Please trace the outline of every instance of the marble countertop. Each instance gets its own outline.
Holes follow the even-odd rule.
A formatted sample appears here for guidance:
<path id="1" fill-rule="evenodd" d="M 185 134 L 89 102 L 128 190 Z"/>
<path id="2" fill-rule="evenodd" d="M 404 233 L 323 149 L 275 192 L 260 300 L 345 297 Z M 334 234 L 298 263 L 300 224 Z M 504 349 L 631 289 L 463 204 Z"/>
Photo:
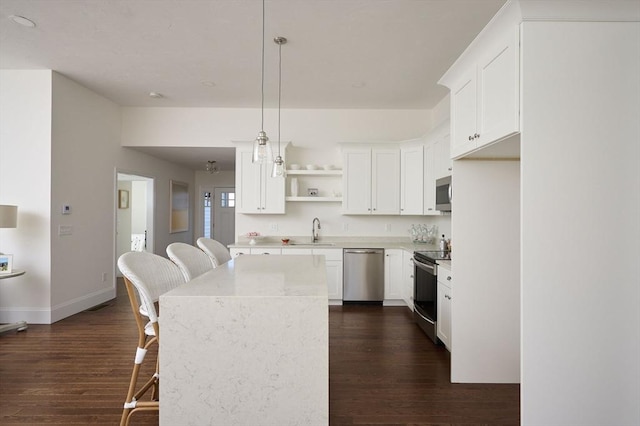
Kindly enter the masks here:
<path id="1" fill-rule="evenodd" d="M 317 297 L 328 298 L 326 279 L 326 268 L 324 256 L 296 255 L 289 256 L 242 256 L 232 260 L 180 286 L 161 296 L 161 300 L 168 297 L 286 297 L 290 296 Z"/>
<path id="2" fill-rule="evenodd" d="M 237 242 L 228 246 L 230 249 L 237 248 L 280 248 L 284 249 L 293 248 L 366 248 L 401 249 L 409 251 L 431 250 L 435 251 L 440 250 L 438 246 L 434 244 L 413 243 L 408 237 L 400 238 L 355 237 L 328 237 L 320 238 L 319 242 L 315 244 L 310 242 L 310 237 L 290 237 L 290 242 L 286 245 L 282 243 L 279 237 L 267 237 L 257 241 L 255 245 L 249 244 L 249 240 Z"/>

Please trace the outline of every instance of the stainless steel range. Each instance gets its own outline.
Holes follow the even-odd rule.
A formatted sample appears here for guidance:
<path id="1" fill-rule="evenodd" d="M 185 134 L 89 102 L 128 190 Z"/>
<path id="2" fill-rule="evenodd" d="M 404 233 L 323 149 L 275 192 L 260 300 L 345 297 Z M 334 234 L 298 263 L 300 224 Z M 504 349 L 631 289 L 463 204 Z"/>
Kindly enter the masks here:
<path id="1" fill-rule="evenodd" d="M 420 327 L 434 343 L 438 343 L 436 323 L 437 317 L 437 260 L 451 260 L 450 251 L 415 251 L 413 255 L 414 263 L 414 319 Z"/>

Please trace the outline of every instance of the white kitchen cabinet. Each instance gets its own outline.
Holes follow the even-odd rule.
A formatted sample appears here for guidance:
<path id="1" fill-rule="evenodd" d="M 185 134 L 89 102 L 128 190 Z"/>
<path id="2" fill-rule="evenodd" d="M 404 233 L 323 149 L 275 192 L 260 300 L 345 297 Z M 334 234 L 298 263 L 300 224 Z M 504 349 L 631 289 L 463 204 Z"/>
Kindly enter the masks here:
<path id="1" fill-rule="evenodd" d="M 255 255 L 280 255 L 282 251 L 280 248 L 270 248 L 256 247 L 250 249 L 250 254 Z"/>
<path id="2" fill-rule="evenodd" d="M 424 164 L 423 145 L 419 146 L 413 146 L 401 147 L 400 151 L 401 159 L 400 172 L 401 170 L 401 180 L 400 185 L 401 189 L 400 206 L 400 215 L 422 215 L 424 206 Z"/>
<path id="3" fill-rule="evenodd" d="M 450 352 L 451 350 L 451 325 L 452 275 L 451 270 L 442 265 L 438 265 L 437 289 L 438 293 L 437 298 L 437 336 L 443 343 Z"/>
<path id="4" fill-rule="evenodd" d="M 238 147 L 236 153 L 236 212 L 250 214 L 285 214 L 285 179 L 281 178 L 273 178 L 270 176 L 272 167 L 272 163 L 262 164 L 256 164 L 252 163 L 252 147 L 249 143 Z"/>
<path id="5" fill-rule="evenodd" d="M 452 175 L 452 162 L 450 154 L 450 121 L 446 120 L 427 135 L 424 147 L 424 194 L 423 207 L 424 215 L 438 215 L 441 213 L 436 210 L 436 194 L 435 190 L 436 180 L 443 177 Z"/>
<path id="6" fill-rule="evenodd" d="M 235 258 L 242 255 L 247 255 L 251 254 L 256 255 L 262 254 L 275 255 L 281 255 L 281 249 L 277 248 L 254 247 L 256 248 L 231 248 L 230 251 L 232 258 Z"/>
<path id="7" fill-rule="evenodd" d="M 335 304 L 335 302 L 342 303 L 343 293 L 343 249 L 313 249 L 313 255 L 324 255 L 325 259 L 327 274 L 328 296 L 330 303 Z"/>
<path id="8" fill-rule="evenodd" d="M 434 143 L 434 154 L 435 160 L 434 164 L 435 178 L 436 180 L 444 177 L 451 176 L 453 167 L 453 163 L 451 159 L 451 155 L 450 132 L 446 132 L 446 134 L 440 136 Z"/>
<path id="9" fill-rule="evenodd" d="M 430 215 L 439 214 L 435 207 L 436 203 L 435 179 L 435 147 L 433 143 L 426 143 L 424 149 L 424 201 L 423 211 L 425 215 Z"/>
<path id="10" fill-rule="evenodd" d="M 414 295 L 414 273 L 413 252 L 404 250 L 402 252 L 402 296 L 407 306 L 413 311 L 414 307 L 413 303 Z"/>
<path id="11" fill-rule="evenodd" d="M 439 82 L 451 89 L 451 157 L 459 158 L 491 143 L 505 138 L 519 131 L 519 34 L 517 26 L 513 26 L 498 34 L 484 39 L 484 43 L 477 46 L 475 55 L 470 54 L 467 62 L 455 63 Z"/>
<path id="12" fill-rule="evenodd" d="M 385 249 L 384 268 L 384 298 L 385 304 L 393 304 L 398 301 L 403 299 L 402 285 L 403 281 L 402 277 L 403 268 L 402 270 L 403 255 L 402 257 L 403 250 L 397 249 Z"/>
<path id="13" fill-rule="evenodd" d="M 343 177 L 343 214 L 378 215 L 395 215 L 400 214 L 400 148 L 345 147 L 343 151 L 344 168 Z"/>

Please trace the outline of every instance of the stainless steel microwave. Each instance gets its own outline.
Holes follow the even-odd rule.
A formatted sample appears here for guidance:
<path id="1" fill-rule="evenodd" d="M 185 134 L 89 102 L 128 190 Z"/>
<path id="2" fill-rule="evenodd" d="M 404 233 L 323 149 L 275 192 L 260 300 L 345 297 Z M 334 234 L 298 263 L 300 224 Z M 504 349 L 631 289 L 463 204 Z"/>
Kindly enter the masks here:
<path id="1" fill-rule="evenodd" d="M 436 210 L 441 211 L 450 212 L 452 203 L 452 193 L 451 176 L 447 176 L 436 180 Z"/>

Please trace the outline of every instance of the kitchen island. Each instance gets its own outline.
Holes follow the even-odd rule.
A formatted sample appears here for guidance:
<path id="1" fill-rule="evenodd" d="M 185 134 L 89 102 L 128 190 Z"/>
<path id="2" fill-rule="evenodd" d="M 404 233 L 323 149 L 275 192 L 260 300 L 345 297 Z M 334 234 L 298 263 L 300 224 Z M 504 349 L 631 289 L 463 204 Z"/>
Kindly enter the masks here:
<path id="1" fill-rule="evenodd" d="M 252 256 L 246 255 L 233 260 L 161 296 L 160 301 L 161 328 L 160 337 L 160 425 L 328 425 L 328 319 L 325 256 L 300 255 L 284 256 Z"/>

